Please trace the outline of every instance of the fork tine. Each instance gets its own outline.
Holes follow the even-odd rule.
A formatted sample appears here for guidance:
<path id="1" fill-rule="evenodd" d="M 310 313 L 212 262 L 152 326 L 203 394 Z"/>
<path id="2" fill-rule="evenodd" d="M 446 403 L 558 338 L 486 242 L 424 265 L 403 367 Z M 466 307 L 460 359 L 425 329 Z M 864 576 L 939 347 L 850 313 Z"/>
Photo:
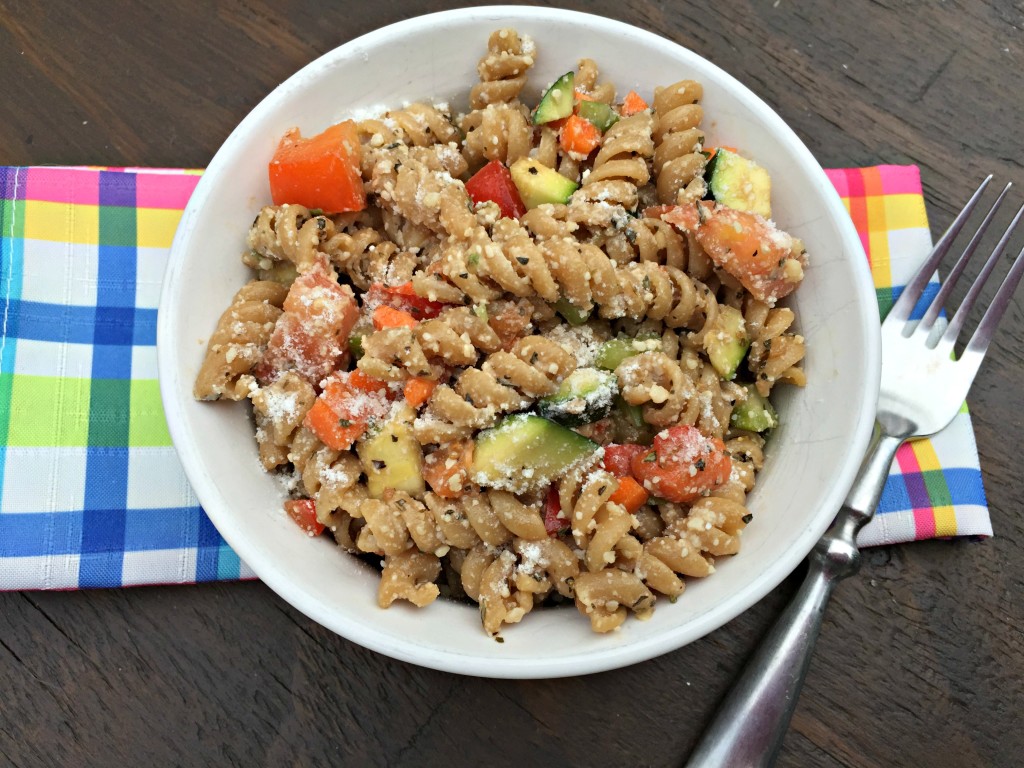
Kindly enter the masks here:
<path id="1" fill-rule="evenodd" d="M 967 203 L 936 244 L 925 263 L 903 290 L 900 297 L 892 307 L 887 318 L 896 321 L 907 321 L 921 294 L 941 260 L 946 254 L 968 218 L 971 214 L 984 191 L 993 177 L 990 173 L 983 181 Z"/>
<path id="2" fill-rule="evenodd" d="M 968 244 L 943 282 L 917 327 L 919 333 L 928 333 L 932 328 L 948 297 L 971 257 L 972 257 L 994 217 L 997 210 L 1012 187 L 1012 181 L 1006 185 L 993 204 Z"/>
<path id="3" fill-rule="evenodd" d="M 1022 205 L 1008 226 L 980 272 L 968 291 L 953 318 L 950 322 L 939 343 L 946 346 L 952 346 L 960 332 L 969 313 L 989 276 L 997 264 L 1024 213 L 1024 205 Z"/>
<path id="4" fill-rule="evenodd" d="M 1024 275 L 1024 248 L 1022 248 L 1004 279 L 980 323 L 964 351 L 961 361 L 972 367 L 973 371 L 977 370 L 1002 317 L 1010 303 L 1012 296 Z"/>

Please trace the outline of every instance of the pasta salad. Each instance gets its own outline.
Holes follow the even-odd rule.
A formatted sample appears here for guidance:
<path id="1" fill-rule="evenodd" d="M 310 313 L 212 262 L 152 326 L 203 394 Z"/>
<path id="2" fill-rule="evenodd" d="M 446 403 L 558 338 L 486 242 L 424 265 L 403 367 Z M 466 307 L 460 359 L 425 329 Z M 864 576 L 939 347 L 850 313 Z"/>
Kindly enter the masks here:
<path id="1" fill-rule="evenodd" d="M 309 139 L 294 129 L 284 136 L 268 168 L 273 204 L 262 208 L 249 231 L 243 261 L 253 273 L 218 321 L 193 389 L 198 400 L 249 400 L 261 464 L 288 484 L 285 510 L 311 537 L 328 532 L 341 548 L 380 565 L 379 606 L 399 600 L 423 607 L 443 595 L 477 602 L 483 627 L 492 636 L 542 604 L 572 601 L 598 633 L 617 629 L 630 614 L 648 618 L 659 595 L 675 602 L 689 579 L 709 576 L 717 558 L 738 553 L 742 529 L 752 520 L 744 502 L 762 466 L 765 435 L 779 424 L 769 396 L 776 383 L 803 385 L 804 339 L 793 330 L 794 311 L 777 303 L 800 285 L 807 259 L 802 243 L 772 223 L 769 174 L 736 148 L 706 146 L 700 83 L 690 80 L 620 96 L 589 58 L 555 81 L 532 108 L 520 99 L 539 52 L 529 37 L 506 28 L 491 34 L 464 113 L 443 104 L 415 103 L 371 119 L 344 121 Z"/>

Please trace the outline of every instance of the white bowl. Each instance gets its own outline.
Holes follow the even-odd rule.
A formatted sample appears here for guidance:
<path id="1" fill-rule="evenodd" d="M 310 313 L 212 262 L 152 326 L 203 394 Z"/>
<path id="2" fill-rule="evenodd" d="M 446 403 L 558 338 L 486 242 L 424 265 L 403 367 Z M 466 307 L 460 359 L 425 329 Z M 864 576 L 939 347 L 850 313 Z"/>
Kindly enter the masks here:
<path id="1" fill-rule="evenodd" d="M 198 498 L 223 537 L 266 584 L 303 613 L 354 642 L 393 657 L 432 668 L 473 675 L 518 678 L 570 676 L 621 667 L 676 649 L 718 628 L 764 596 L 800 563 L 830 522 L 849 488 L 870 436 L 877 395 L 880 359 L 876 302 L 863 250 L 845 209 L 817 162 L 789 127 L 746 87 L 700 56 L 654 34 L 601 17 L 548 8 L 483 7 L 422 16 L 372 32 L 322 56 L 280 85 L 241 122 L 214 157 L 185 210 L 173 247 L 160 302 L 158 340 L 161 392 L 172 439 Z M 766 465 L 748 502 L 754 514 L 738 556 L 720 560 L 717 572 L 706 580 L 692 580 L 676 605 L 661 600 L 651 621 L 629 620 L 617 633 L 597 635 L 574 609 L 538 610 L 504 632 L 501 645 L 482 632 L 476 608 L 440 600 L 422 610 L 398 604 L 385 611 L 376 606 L 377 573 L 338 550 L 326 536 L 312 541 L 281 513 L 283 492 L 260 468 L 247 409 L 240 404 L 195 402 L 190 391 L 218 316 L 248 276 L 239 259 L 248 227 L 261 206 L 270 202 L 266 165 L 281 135 L 293 125 L 310 135 L 344 118 L 427 98 L 464 105 L 490 31 L 510 26 L 535 38 L 539 56 L 524 97 L 534 103 L 542 87 L 589 55 L 624 94 L 631 87 L 643 94 L 687 76 L 702 81 L 709 142 L 738 146 L 772 173 L 774 220 L 806 242 L 811 267 L 794 303 L 808 348 L 806 389 L 779 387 L 782 424 L 770 441 Z"/>

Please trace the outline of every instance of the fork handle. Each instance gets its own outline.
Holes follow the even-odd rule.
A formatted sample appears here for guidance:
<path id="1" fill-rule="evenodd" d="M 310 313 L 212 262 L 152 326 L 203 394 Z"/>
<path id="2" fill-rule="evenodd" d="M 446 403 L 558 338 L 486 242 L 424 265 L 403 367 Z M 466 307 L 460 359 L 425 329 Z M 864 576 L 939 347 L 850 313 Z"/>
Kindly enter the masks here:
<path id="1" fill-rule="evenodd" d="M 858 570 L 860 558 L 855 535 L 871 517 L 880 497 L 895 453 L 905 436 L 894 437 L 880 429 L 837 518 L 810 554 L 808 574 L 798 592 L 766 636 L 723 702 L 689 759 L 688 768 L 742 768 L 772 765 L 781 745 L 796 705 L 822 623 L 826 606 L 835 584 Z"/>

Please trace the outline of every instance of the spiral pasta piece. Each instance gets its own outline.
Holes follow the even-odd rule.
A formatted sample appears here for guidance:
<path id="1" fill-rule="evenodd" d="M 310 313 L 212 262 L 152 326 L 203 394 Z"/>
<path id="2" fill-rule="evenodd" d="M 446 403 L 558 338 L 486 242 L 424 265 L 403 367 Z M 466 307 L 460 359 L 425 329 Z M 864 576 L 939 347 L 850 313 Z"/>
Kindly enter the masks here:
<path id="1" fill-rule="evenodd" d="M 434 582 L 440 574 L 441 566 L 438 557 L 412 549 L 384 556 L 380 582 L 378 588 L 378 605 L 382 608 L 387 608 L 396 600 L 406 600 L 419 607 L 423 607 L 434 601 L 439 595 L 439 588 Z"/>
<path id="2" fill-rule="evenodd" d="M 266 206 L 262 208 L 249 230 L 247 241 L 250 251 L 242 258 L 245 263 L 253 268 L 269 269 L 277 262 L 292 262 L 298 272 L 305 272 L 315 264 L 321 251 L 321 245 L 335 235 L 334 223 L 326 216 L 313 216 L 309 209 L 300 205 L 286 204 L 278 206 Z"/>
<path id="3" fill-rule="evenodd" d="M 413 328 L 406 327 L 382 329 L 363 338 L 364 353 L 358 364 L 359 369 L 372 377 L 389 381 L 399 381 L 409 376 L 439 378 L 443 370 L 442 366 L 467 366 L 476 363 L 479 351 L 494 352 L 501 349 L 501 340 L 487 322 L 465 307 L 455 307 L 444 310 L 438 317 L 420 322 Z"/>
<path id="4" fill-rule="evenodd" d="M 316 392 L 308 382 L 296 373 L 287 371 L 272 383 L 256 389 L 249 394 L 256 424 L 256 436 L 261 463 L 269 471 L 287 462 L 287 449 L 306 414 L 316 399 Z"/>
<path id="5" fill-rule="evenodd" d="M 638 262 L 620 266 L 597 246 L 571 237 L 554 235 L 553 211 L 526 220 L 526 225 L 541 227 L 553 236 L 536 240 L 522 223 L 507 218 L 496 221 L 490 239 L 483 235 L 475 243 L 451 248 L 432 266 L 429 274 L 419 273 L 411 280 L 416 292 L 433 300 L 486 302 L 505 292 L 524 297 L 537 296 L 552 304 L 563 297 L 585 312 L 597 305 L 601 317 L 662 320 L 669 328 L 692 327 L 698 332 L 715 319 L 717 304 L 707 287 L 681 270 L 651 262 Z"/>
<path id="6" fill-rule="evenodd" d="M 692 380 L 684 374 L 679 364 L 663 352 L 645 352 L 629 358 L 619 365 L 616 371 L 622 397 L 632 405 L 643 405 L 644 420 L 657 427 L 665 427 L 678 424 L 695 424 L 699 415 L 700 404 Z"/>
<path id="7" fill-rule="evenodd" d="M 229 399 L 240 400 L 247 396 L 254 381 L 253 371 L 262 361 L 277 320 L 283 313 L 282 307 L 289 290 L 280 283 L 271 281 L 250 281 L 237 292 L 228 308 L 223 312 L 207 345 L 207 351 L 193 388 L 194 397 L 201 400 Z"/>
<path id="8" fill-rule="evenodd" d="M 802 335 L 787 332 L 795 319 L 795 313 L 789 308 L 770 308 L 762 302 L 752 300 L 748 305 L 745 316 L 752 341 L 748 358 L 748 367 L 754 375 L 758 392 L 767 397 L 775 383 L 783 381 L 802 386 L 806 383 L 806 375 L 799 365 L 805 355 L 805 343 Z"/>
<path id="9" fill-rule="evenodd" d="M 578 191 L 574 193 L 571 207 L 579 212 L 579 220 L 587 220 L 591 226 L 606 220 L 605 226 L 609 226 L 617 205 L 626 210 L 636 210 L 638 202 L 638 188 L 648 182 L 650 178 L 647 162 L 654 154 L 655 149 L 652 137 L 653 121 L 651 113 L 646 111 L 621 119 L 608 129 L 603 137 L 591 170 Z"/>
<path id="10" fill-rule="evenodd" d="M 488 161 L 495 160 L 509 165 L 521 158 L 529 155 L 533 139 L 533 128 L 530 122 L 528 110 L 521 104 L 497 103 L 470 112 L 459 124 L 465 135 L 464 155 L 470 167 L 479 167 Z"/>
<path id="11" fill-rule="evenodd" d="M 576 89 L 586 94 L 595 101 L 611 104 L 615 101 L 616 92 L 614 84 L 607 80 L 598 85 L 599 69 L 597 63 L 591 58 L 583 58 L 578 61 L 574 84 Z"/>
<path id="12" fill-rule="evenodd" d="M 624 622 L 630 610 L 642 619 L 653 611 L 655 597 L 636 574 L 613 568 L 600 571 L 580 573 L 574 584 L 576 605 L 579 611 L 590 619 L 592 630 L 601 633 L 612 631 Z"/>
<path id="13" fill-rule="evenodd" d="M 655 120 L 653 134 L 655 146 L 653 162 L 658 199 L 662 204 L 680 204 L 702 199 L 707 191 L 703 176 L 706 159 L 701 152 L 704 136 L 699 126 L 703 118 L 703 108 L 698 104 L 703 95 L 702 85 L 692 80 L 682 80 L 671 85 L 655 89 L 653 107 Z"/>
<path id="14" fill-rule="evenodd" d="M 534 65 L 536 48 L 531 38 L 525 35 L 521 36 L 513 29 L 505 28 L 496 31 L 489 36 L 487 52 L 478 65 L 477 70 L 481 81 L 473 87 L 470 93 L 470 105 L 472 109 L 481 109 L 490 104 L 510 102 L 517 98 L 525 85 L 528 70 Z"/>
<path id="15" fill-rule="evenodd" d="M 317 520 L 330 530 L 340 547 L 350 552 L 359 552 L 356 543 L 359 530 L 364 524 L 361 507 L 368 497 L 366 485 L 361 481 L 362 465 L 357 455 L 345 451 L 329 462 L 322 460 L 330 457 L 323 452 L 318 452 L 320 460 L 315 462 L 319 485 L 315 498 Z"/>
<path id="16" fill-rule="evenodd" d="M 468 168 L 455 144 L 411 149 L 402 144 L 386 153 L 373 166 L 367 189 L 378 196 L 381 205 L 415 224 L 434 232 L 462 237 L 468 237 L 478 224 L 463 183 L 457 179 Z"/>
<path id="17" fill-rule="evenodd" d="M 500 414 L 527 408 L 535 399 L 553 392 L 561 381 L 576 369 L 575 357 L 556 343 L 540 336 L 526 336 L 516 341 L 509 351 L 499 350 L 489 355 L 479 368 L 469 368 L 460 374 L 453 387 L 443 384 L 434 391 L 424 411 L 414 424 L 414 434 L 422 444 L 443 443 L 464 438 L 476 430 L 492 424 Z"/>

